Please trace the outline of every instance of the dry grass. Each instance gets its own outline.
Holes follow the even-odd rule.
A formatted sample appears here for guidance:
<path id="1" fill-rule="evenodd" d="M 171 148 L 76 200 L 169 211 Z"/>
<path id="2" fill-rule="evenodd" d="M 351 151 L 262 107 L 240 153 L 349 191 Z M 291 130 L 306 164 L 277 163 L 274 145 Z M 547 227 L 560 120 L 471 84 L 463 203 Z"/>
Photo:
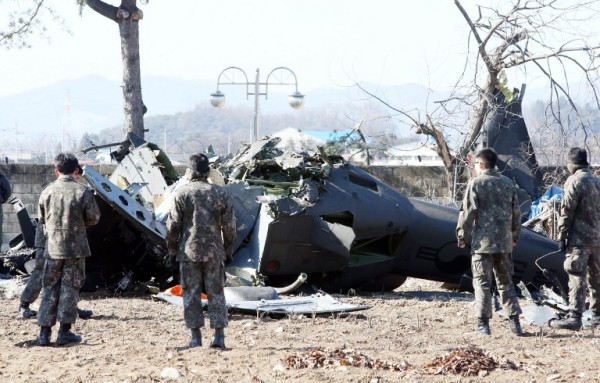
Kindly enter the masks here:
<path id="1" fill-rule="evenodd" d="M 373 305 L 369 310 L 341 315 L 319 316 L 291 316 L 278 319 L 248 315 L 233 314 L 226 335 L 227 350 L 221 351 L 205 347 L 192 349 L 186 347 L 189 335 L 183 324 L 181 309 L 161 301 L 154 301 L 148 296 L 126 297 L 84 296 L 80 306 L 94 310 L 95 314 L 91 320 L 77 322 L 73 329 L 84 336 L 84 342 L 75 346 L 42 348 L 34 344 L 39 329 L 34 321 L 16 319 L 18 299 L 4 300 L 0 314 L 0 382 L 144 382 L 167 381 L 160 373 L 169 366 L 181 376 L 174 380 L 182 382 L 393 382 L 547 382 L 600 381 L 597 363 L 600 356 L 598 337 L 589 330 L 577 333 L 554 329 L 525 327 L 529 335 L 520 339 L 512 336 L 504 319 L 497 316 L 491 319 L 492 337 L 480 337 L 473 331 L 472 298 L 469 294 L 451 294 L 440 289 L 439 284 L 420 280 L 410 280 L 394 293 L 335 297 L 346 302 Z M 304 368 L 295 368 L 285 361 L 293 357 L 318 356 L 314 350 L 320 350 L 332 363 Z M 462 367 L 479 366 L 472 377 L 460 372 Z M 212 331 L 203 330 L 204 343 L 209 344 Z M 395 366 L 400 368 L 375 368 L 378 366 Z M 472 356 L 468 350 L 478 350 Z"/>

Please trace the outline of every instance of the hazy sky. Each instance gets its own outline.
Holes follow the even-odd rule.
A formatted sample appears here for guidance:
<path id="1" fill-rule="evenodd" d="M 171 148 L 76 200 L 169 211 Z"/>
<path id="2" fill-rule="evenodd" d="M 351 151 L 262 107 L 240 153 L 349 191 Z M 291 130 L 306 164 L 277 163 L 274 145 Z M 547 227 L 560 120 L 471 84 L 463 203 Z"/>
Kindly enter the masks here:
<path id="1" fill-rule="evenodd" d="M 357 81 L 364 81 L 392 85 L 414 82 L 437 88 L 452 84 L 460 71 L 466 48 L 467 31 L 465 22 L 452 0 L 301 0 L 227 0 L 213 1 L 191 0 L 151 0 L 146 4 L 139 4 L 145 15 L 140 24 L 141 75 L 162 75 L 186 79 L 216 80 L 222 69 L 229 66 L 238 66 L 245 70 L 252 81 L 256 67 L 265 74 L 277 66 L 287 66 L 296 73 L 301 93 L 320 87 L 344 85 Z M 117 24 L 86 8 L 81 17 L 73 0 L 47 0 L 63 19 L 71 34 L 55 26 L 49 28 L 48 40 L 33 40 L 33 49 L 0 50 L 0 97 L 60 81 L 93 74 L 117 81 L 121 79 L 120 43 Z M 0 15 L 20 2 L 0 0 Z M 473 5 L 473 0 L 464 0 L 464 4 Z M 117 5 L 118 0 L 108 2 Z"/>

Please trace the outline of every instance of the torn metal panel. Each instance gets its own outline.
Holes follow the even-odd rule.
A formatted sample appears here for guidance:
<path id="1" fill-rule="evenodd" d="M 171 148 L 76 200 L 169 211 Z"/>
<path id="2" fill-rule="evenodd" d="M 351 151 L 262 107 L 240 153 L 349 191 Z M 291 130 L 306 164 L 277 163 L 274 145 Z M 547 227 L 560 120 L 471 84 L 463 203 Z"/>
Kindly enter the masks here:
<path id="1" fill-rule="evenodd" d="M 521 313 L 522 323 L 537 326 L 543 326 L 548 324 L 552 319 L 556 318 L 556 311 L 546 306 L 540 306 L 533 303 L 529 303 L 521 305 L 522 315 Z"/>
<path id="2" fill-rule="evenodd" d="M 264 193 L 264 188 L 261 186 L 253 186 L 241 181 L 236 181 L 227 183 L 226 188 L 231 195 L 236 219 L 237 231 L 236 241 L 233 245 L 237 250 L 253 231 L 260 208 L 260 204 L 256 199 Z"/>
<path id="3" fill-rule="evenodd" d="M 255 225 L 252 226 L 252 231 L 246 244 L 238 248 L 232 262 L 227 266 L 226 270 L 230 273 L 237 276 L 250 284 L 256 284 L 259 280 L 259 275 L 258 271 L 266 241 L 269 224 L 274 220 L 265 208 L 259 210 L 259 215 Z M 238 226 L 238 234 L 239 232 L 239 224 Z"/>
<path id="4" fill-rule="evenodd" d="M 166 225 L 156 220 L 153 211 L 150 211 L 134 198 L 97 172 L 89 166 L 84 166 L 84 178 L 102 199 L 122 214 L 139 229 L 157 242 L 165 244 L 166 238 Z"/>
<path id="5" fill-rule="evenodd" d="M 502 174 L 514 180 L 521 189 L 525 190 L 532 200 L 540 196 L 543 183 L 542 177 L 531 141 L 522 113 L 522 101 L 524 94 L 524 86 L 520 92 L 515 89 L 516 99 L 507 104 L 503 92 L 497 91 L 486 120 L 484 130 L 486 134 L 487 146 L 494 148 L 498 154 L 498 168 Z"/>
<path id="6" fill-rule="evenodd" d="M 317 293 L 307 297 L 299 297 L 276 300 L 248 301 L 234 302 L 228 303 L 228 309 L 250 313 L 264 313 L 286 315 L 296 314 L 309 315 L 315 315 L 359 311 L 368 309 L 372 306 L 366 305 L 356 305 L 339 302 L 330 295 L 325 293 Z"/>
<path id="7" fill-rule="evenodd" d="M 279 219 L 270 223 L 265 246 L 261 259 L 260 272 L 266 275 L 274 275 L 278 274 L 289 275 L 298 274 L 299 269 L 306 273 L 315 273 L 341 270 L 349 265 L 350 248 L 355 236 L 351 227 L 325 221 L 320 216 L 304 215 L 297 215 Z"/>
<path id="8" fill-rule="evenodd" d="M 137 192 L 141 196 L 143 203 L 150 208 L 155 208 L 162 202 L 161 198 L 167 188 L 167 184 L 161 172 L 159 163 L 153 150 L 146 146 L 142 146 L 134 149 L 120 161 L 118 165 L 109 178 L 109 180 L 123 190 L 137 184 L 139 189 Z"/>
<path id="9" fill-rule="evenodd" d="M 155 215 L 156 220 L 165 224 L 167 219 L 174 193 L 181 188 L 189 183 L 189 179 L 186 177 L 182 177 L 175 183 L 166 189 L 163 195 L 162 202 L 154 209 Z"/>
<path id="10" fill-rule="evenodd" d="M 267 197 L 273 197 L 271 196 L 265 196 L 265 198 L 259 198 L 259 201 L 269 203 L 271 209 L 275 216 L 279 217 L 283 217 L 287 216 L 296 215 L 302 212 L 306 205 L 303 201 L 299 199 L 294 197 L 282 198 L 266 198 Z"/>
<path id="11" fill-rule="evenodd" d="M 306 297 L 298 297 L 281 299 L 245 301 L 241 300 L 228 300 L 226 297 L 226 305 L 229 310 L 246 313 L 263 313 L 283 315 L 289 315 L 293 314 L 304 315 L 312 315 L 351 312 L 369 309 L 372 306 L 366 305 L 358 305 L 343 303 L 337 300 L 328 294 L 320 292 Z M 158 293 L 155 297 L 173 304 L 183 307 L 183 298 L 166 293 Z M 203 301 L 203 305 L 207 305 L 207 301 Z"/>
<path id="12" fill-rule="evenodd" d="M 298 168 L 303 166 L 304 162 L 304 156 L 298 154 L 290 151 L 285 151 L 280 155 L 274 158 L 274 159 L 281 168 L 285 170 L 293 168 Z"/>
<path id="13" fill-rule="evenodd" d="M 262 158 L 267 156 L 270 151 L 277 151 L 276 146 L 282 140 L 279 138 L 275 138 L 265 137 L 260 139 L 249 145 L 245 145 L 236 153 L 234 157 L 225 164 L 225 167 L 228 167 Z"/>

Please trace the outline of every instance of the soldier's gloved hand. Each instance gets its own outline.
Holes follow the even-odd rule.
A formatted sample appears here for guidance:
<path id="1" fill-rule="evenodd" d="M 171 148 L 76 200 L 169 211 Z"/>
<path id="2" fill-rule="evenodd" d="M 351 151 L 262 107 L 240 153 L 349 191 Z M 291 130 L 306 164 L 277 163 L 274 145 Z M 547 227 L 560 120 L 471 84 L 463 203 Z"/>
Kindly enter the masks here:
<path id="1" fill-rule="evenodd" d="M 558 243 L 558 249 L 561 251 L 565 251 L 566 249 L 566 240 L 560 240 Z"/>
<path id="2" fill-rule="evenodd" d="M 225 261 L 225 265 L 229 265 L 232 261 L 233 260 L 233 256 L 231 254 L 227 254 L 229 255 L 226 255 Z"/>

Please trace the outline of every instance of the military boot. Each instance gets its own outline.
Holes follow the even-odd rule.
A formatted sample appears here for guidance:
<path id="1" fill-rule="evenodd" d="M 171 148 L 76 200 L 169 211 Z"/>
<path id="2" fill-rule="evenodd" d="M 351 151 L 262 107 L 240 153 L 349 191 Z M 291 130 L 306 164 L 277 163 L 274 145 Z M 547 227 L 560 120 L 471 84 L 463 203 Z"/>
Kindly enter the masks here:
<path id="1" fill-rule="evenodd" d="M 190 348 L 201 346 L 202 346 L 202 340 L 201 333 L 200 329 L 196 328 L 195 329 L 191 329 L 191 339 L 189 345 Z"/>
<path id="2" fill-rule="evenodd" d="M 224 329 L 222 328 L 216 328 L 215 331 L 214 337 L 211 343 L 211 347 L 225 349 L 224 337 Z"/>
<path id="3" fill-rule="evenodd" d="M 37 312 L 35 310 L 31 310 L 29 307 L 30 303 L 26 302 L 21 302 L 19 309 L 19 316 L 24 319 L 34 318 L 37 316 Z"/>
<path id="4" fill-rule="evenodd" d="M 92 310 L 78 309 L 80 308 L 77 309 L 79 319 L 88 319 L 93 315 L 93 311 Z"/>
<path id="5" fill-rule="evenodd" d="M 57 345 L 65 345 L 71 343 L 78 343 L 82 341 L 82 337 L 70 331 L 71 329 L 71 324 L 61 323 L 58 333 L 57 339 L 56 341 Z"/>
<path id="6" fill-rule="evenodd" d="M 479 318 L 478 320 L 477 327 L 477 331 L 482 335 L 490 336 L 491 335 L 491 331 L 489 325 L 489 319 L 487 318 Z"/>
<path id="7" fill-rule="evenodd" d="M 577 331 L 581 329 L 582 325 L 582 317 L 580 313 L 575 312 L 571 312 L 567 318 L 559 320 L 553 320 L 550 325 L 554 328 L 566 329 Z"/>
<path id="8" fill-rule="evenodd" d="M 511 332 L 517 336 L 523 336 L 523 332 L 520 324 L 519 315 L 513 315 L 509 317 L 509 325 Z"/>
<path id="9" fill-rule="evenodd" d="M 51 331 L 51 327 L 49 326 L 41 326 L 40 328 L 40 332 L 38 340 L 39 345 L 42 346 L 48 346 L 50 343 Z"/>

